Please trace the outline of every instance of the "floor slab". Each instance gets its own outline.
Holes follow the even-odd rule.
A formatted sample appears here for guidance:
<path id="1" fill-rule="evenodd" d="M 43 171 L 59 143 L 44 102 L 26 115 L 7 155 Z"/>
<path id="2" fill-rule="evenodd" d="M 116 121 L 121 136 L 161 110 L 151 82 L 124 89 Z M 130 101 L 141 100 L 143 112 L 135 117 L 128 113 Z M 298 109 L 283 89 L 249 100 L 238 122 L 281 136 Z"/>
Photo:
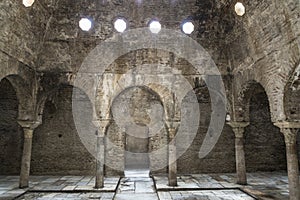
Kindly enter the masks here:
<path id="1" fill-rule="evenodd" d="M 19 176 L 0 176 L 0 199 L 13 199 L 21 195 L 20 199 L 110 199 L 137 199 L 158 199 L 162 200 L 187 199 L 217 199 L 221 196 L 227 197 L 236 194 L 235 199 L 244 198 L 248 194 L 247 198 L 252 198 L 252 196 L 262 199 L 288 200 L 288 181 L 287 174 L 283 172 L 273 172 L 271 173 L 251 173 L 247 174 L 248 182 L 248 186 L 243 186 L 235 184 L 236 174 L 193 174 L 178 176 L 179 187 L 169 187 L 167 176 L 154 176 L 154 179 L 147 177 L 130 177 L 121 179 L 117 177 L 113 178 L 105 178 L 105 188 L 97 190 L 93 188 L 95 179 L 90 176 L 31 176 L 30 181 L 30 187 L 27 189 L 18 189 Z"/>
<path id="2" fill-rule="evenodd" d="M 89 199 L 112 200 L 114 196 L 114 193 L 92 193 L 94 192 L 86 193 L 60 193 L 55 192 L 51 193 L 28 193 L 17 199 L 18 200 L 30 200 L 34 199 L 43 200 L 54 200 L 52 199 L 60 200 L 64 200 L 62 199 L 69 200 L 74 200 Z"/>
<path id="3" fill-rule="evenodd" d="M 255 200 L 254 198 L 243 192 L 239 190 L 229 189 L 228 190 L 224 189 L 222 190 L 209 190 L 189 191 L 176 191 L 162 192 L 158 192 L 158 194 L 160 199 L 169 200 L 181 199 L 182 200 Z"/>

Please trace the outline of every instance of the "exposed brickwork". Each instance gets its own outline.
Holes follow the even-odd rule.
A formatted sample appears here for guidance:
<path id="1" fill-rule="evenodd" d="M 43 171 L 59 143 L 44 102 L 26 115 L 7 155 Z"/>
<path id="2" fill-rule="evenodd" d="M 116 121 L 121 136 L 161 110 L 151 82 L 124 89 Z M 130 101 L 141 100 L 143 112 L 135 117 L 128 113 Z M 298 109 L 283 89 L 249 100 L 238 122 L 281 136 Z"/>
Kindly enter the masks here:
<path id="1" fill-rule="evenodd" d="M 271 115 L 273 121 L 285 119 L 283 113 L 284 107 L 284 89 L 289 77 L 298 64 L 300 59 L 299 46 L 299 28 L 295 31 L 295 27 L 299 27 L 299 17 L 295 14 L 299 12 L 299 2 L 293 1 L 284 2 L 280 1 L 246 1 L 247 14 L 243 17 L 238 19 L 238 22 L 233 31 L 233 34 L 229 34 L 227 40 L 228 44 L 233 48 L 230 48 L 232 59 L 232 65 L 235 76 L 235 84 L 239 92 L 246 82 L 254 80 L 262 84 L 266 91 L 270 102 Z"/>
<path id="2" fill-rule="evenodd" d="M 7 174 L 16 175 L 20 173 L 20 164 L 22 152 L 23 142 L 23 136 L 22 131 L 16 121 L 17 116 L 18 112 L 17 113 L 18 107 L 18 102 L 16 94 L 12 86 L 7 79 L 2 79 L 0 86 L 0 133 L 0 174 Z"/>
<path id="3" fill-rule="evenodd" d="M 95 170 L 95 160 L 89 153 L 83 145 L 77 133 L 73 119 L 72 112 L 72 94 L 73 88 L 69 86 L 63 87 L 58 90 L 53 97 L 46 102 L 43 118 L 43 124 L 36 129 L 34 133 L 33 142 L 32 165 L 31 172 L 34 174 L 53 174 L 51 175 L 60 174 L 75 174 L 79 175 L 84 174 L 88 174 L 92 175 Z M 83 112 L 89 112 L 91 108 L 86 105 L 86 108 L 81 111 Z M 90 119 L 86 119 L 86 123 L 88 123 Z"/>
<path id="4" fill-rule="evenodd" d="M 271 121 L 267 98 L 266 93 L 262 92 L 256 94 L 251 97 L 250 106 L 250 124 L 245 130 L 245 145 L 246 163 L 247 171 L 251 172 L 256 171 L 267 171 L 286 170 L 286 162 L 285 147 L 284 138 L 280 131 Z"/>

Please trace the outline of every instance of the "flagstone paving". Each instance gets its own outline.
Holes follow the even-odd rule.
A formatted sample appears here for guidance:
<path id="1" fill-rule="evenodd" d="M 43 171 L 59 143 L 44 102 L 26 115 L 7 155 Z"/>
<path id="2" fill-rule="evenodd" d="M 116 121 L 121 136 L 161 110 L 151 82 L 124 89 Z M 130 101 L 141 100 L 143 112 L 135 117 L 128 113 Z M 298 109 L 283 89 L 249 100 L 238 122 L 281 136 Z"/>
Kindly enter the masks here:
<path id="1" fill-rule="evenodd" d="M 230 189 L 228 190 L 211 190 L 191 191 L 178 191 L 162 192 L 158 192 L 159 198 L 165 200 L 255 200 L 254 198 L 250 196 L 239 190 Z"/>
<path id="2" fill-rule="evenodd" d="M 0 176 L 0 199 L 17 199 L 21 200 L 34 199 L 46 200 L 53 199 L 103 199 L 126 200 L 130 199 L 139 200 L 145 200 L 149 199 L 154 200 L 216 200 L 224 199 L 227 200 L 236 199 L 250 200 L 254 197 L 261 199 L 267 199 L 288 200 L 288 181 L 286 173 L 274 172 L 270 173 L 251 173 L 247 175 L 248 179 L 248 186 L 243 186 L 235 184 L 235 174 L 214 174 L 210 175 L 204 174 L 191 174 L 178 177 L 178 187 L 169 187 L 167 184 L 167 176 L 155 176 L 152 178 L 140 177 L 118 178 L 105 178 L 105 188 L 97 190 L 93 188 L 95 179 L 90 176 L 62 176 L 58 177 L 46 176 L 31 176 L 29 189 L 18 189 L 18 176 Z"/>
<path id="3" fill-rule="evenodd" d="M 0 199 L 12 199 L 17 197 L 21 195 L 27 191 L 34 192 L 41 192 L 39 193 L 48 192 L 76 192 L 80 193 L 81 192 L 115 192 L 117 188 L 119 180 L 120 179 L 116 177 L 112 178 L 105 178 L 104 183 L 105 187 L 100 189 L 94 189 L 95 178 L 91 176 L 30 176 L 30 187 L 26 189 L 19 189 L 18 186 L 19 177 L 15 176 L 0 176 Z"/>
<path id="4" fill-rule="evenodd" d="M 92 193 L 94 192 L 88 193 L 59 193 L 55 192 L 57 193 L 28 193 L 17 199 L 20 200 L 30 200 L 34 199 L 43 200 L 64 200 L 62 199 L 68 200 L 72 200 L 91 199 L 110 200 L 112 200 L 114 195 L 114 193 Z"/>
<path id="5" fill-rule="evenodd" d="M 138 199 L 145 200 L 158 200 L 158 196 L 154 185 L 153 179 L 148 177 L 131 177 L 129 178 L 122 178 L 115 197 L 114 199 L 117 200 L 129 200 L 133 199 L 140 200 Z"/>

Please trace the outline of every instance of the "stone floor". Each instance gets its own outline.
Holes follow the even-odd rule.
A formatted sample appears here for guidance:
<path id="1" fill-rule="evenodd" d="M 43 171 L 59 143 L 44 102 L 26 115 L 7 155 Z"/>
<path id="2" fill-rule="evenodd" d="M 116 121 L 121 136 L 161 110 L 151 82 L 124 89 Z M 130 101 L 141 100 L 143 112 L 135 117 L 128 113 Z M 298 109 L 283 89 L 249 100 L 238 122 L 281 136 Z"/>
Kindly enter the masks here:
<path id="1" fill-rule="evenodd" d="M 220 199 L 237 200 L 241 199 L 245 200 L 256 199 L 270 200 L 269 199 L 288 200 L 288 190 L 287 177 L 285 173 L 275 172 L 277 173 L 254 173 L 248 174 L 248 186 L 242 186 L 234 184 L 235 178 L 235 174 L 196 174 L 186 175 L 178 177 L 178 187 L 171 187 L 167 186 L 167 177 L 163 176 L 155 176 L 152 178 L 143 177 L 115 178 L 105 178 L 105 188 L 98 190 L 93 188 L 94 182 L 94 178 L 89 176 L 62 176 L 58 177 L 44 176 L 32 176 L 30 182 L 30 186 L 27 190 L 18 189 L 18 177 L 14 176 L 0 176 L 0 199 L 38 199 L 42 200 L 59 199 L 101 199 L 106 200 L 110 199 L 119 200 L 127 200 L 131 199 L 142 200 L 199 200 L 222 200 Z"/>
<path id="2" fill-rule="evenodd" d="M 116 193 L 115 200 L 127 200 L 131 199 L 144 200 L 158 200 L 158 196 L 156 191 L 155 189 L 154 182 L 152 178 L 143 177 L 139 177 L 133 178 L 135 177 L 131 177 L 129 178 L 122 178 L 120 182 L 120 184 Z"/>
<path id="3" fill-rule="evenodd" d="M 26 192 L 35 193 L 35 192 L 39 193 L 43 193 L 45 192 L 49 193 L 54 192 L 74 193 L 93 192 L 105 192 L 114 193 L 116 190 L 119 182 L 119 178 L 106 178 L 104 183 L 105 187 L 100 189 L 94 189 L 95 178 L 91 176 L 30 176 L 30 187 L 26 190 L 22 189 L 18 189 L 18 185 L 19 177 L 15 176 L 0 176 L 0 199 L 8 198 L 7 199 L 15 198 L 21 195 Z"/>

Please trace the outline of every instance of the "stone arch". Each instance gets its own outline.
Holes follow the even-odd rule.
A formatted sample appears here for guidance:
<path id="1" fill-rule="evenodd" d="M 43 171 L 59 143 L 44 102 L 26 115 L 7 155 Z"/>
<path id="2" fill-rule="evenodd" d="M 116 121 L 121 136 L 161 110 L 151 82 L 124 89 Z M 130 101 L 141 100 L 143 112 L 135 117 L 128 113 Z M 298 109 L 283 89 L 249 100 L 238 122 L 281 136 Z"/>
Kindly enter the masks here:
<path id="1" fill-rule="evenodd" d="M 87 150 L 85 146 L 94 144 L 90 141 L 94 139 L 96 129 L 92 122 L 93 117 L 91 112 L 92 106 L 86 94 L 80 89 L 68 84 L 61 84 L 44 94 L 43 104 L 39 106 L 43 106 L 42 111 L 43 123 L 36 129 L 33 137 L 32 166 L 32 170 L 33 174 L 41 174 L 45 175 L 49 174 L 74 175 L 92 175 L 95 170 L 95 164 L 94 157 L 90 154 L 94 153 Z M 74 115 L 73 109 L 78 109 L 75 113 L 81 113 L 82 116 Z M 74 97 L 78 107 L 74 107 L 72 104 Z M 82 119 L 75 122 L 80 124 L 74 124 L 74 118 L 77 117 Z M 85 140 L 82 140 L 82 134 L 86 134 Z M 53 163 L 53 160 L 57 160 L 58 162 Z M 93 138 L 89 140 L 92 136 Z"/>
<path id="2" fill-rule="evenodd" d="M 96 105 L 97 115 L 101 118 L 108 119 L 106 118 L 111 118 L 110 113 L 110 109 L 112 105 L 114 98 L 118 96 L 123 91 L 127 89 L 135 86 L 149 88 L 147 89 L 153 93 L 156 93 L 161 101 L 165 111 L 165 119 L 168 120 L 180 119 L 180 100 L 181 96 L 177 97 L 175 95 L 168 87 L 158 83 L 161 80 L 158 80 L 152 76 L 147 76 L 143 77 L 144 79 L 140 82 L 130 82 L 132 74 L 127 73 L 117 77 L 113 74 L 104 74 L 103 79 L 96 90 L 97 98 Z"/>
<path id="3" fill-rule="evenodd" d="M 298 65 L 295 69 L 285 86 L 284 97 L 284 110 L 288 121 L 292 121 L 296 120 L 296 121 L 300 119 L 300 65 Z"/>
<path id="4" fill-rule="evenodd" d="M 18 73 L 14 73 L 4 72 L 5 73 L 1 73 L 0 76 L 0 80 L 1 82 L 3 78 L 4 79 L 7 77 L 12 76 L 16 76 L 17 74 Z"/>
<path id="5" fill-rule="evenodd" d="M 25 79 L 18 75 L 13 74 L 15 75 L 10 75 L 5 77 L 11 84 L 15 90 L 18 100 L 18 119 L 23 120 L 36 120 L 35 109 L 35 98 L 31 88 L 27 82 L 26 83 Z"/>
<path id="6" fill-rule="evenodd" d="M 235 89 L 234 90 L 234 96 L 235 96 L 233 112 L 234 119 L 237 121 L 247 121 L 248 119 L 249 107 L 248 105 L 249 95 L 255 86 L 259 85 L 262 86 L 268 97 L 270 110 L 271 114 L 271 118 L 273 122 L 285 120 L 284 108 L 283 99 L 283 94 L 284 88 L 283 90 L 284 81 L 281 74 L 273 74 L 264 79 L 259 73 L 262 73 L 251 69 L 250 69 L 245 69 L 244 71 L 240 72 L 235 75 L 234 84 Z"/>
<path id="7" fill-rule="evenodd" d="M 73 73 L 40 73 L 38 76 L 39 80 L 38 84 L 37 101 L 36 112 L 38 116 L 42 116 L 43 114 L 44 105 L 46 100 L 55 94 L 61 87 L 70 86 L 81 91 L 81 92 L 85 92 L 84 91 L 80 86 L 80 84 L 75 86 L 74 82 L 74 78 L 76 78 L 71 74 Z"/>
<path id="8" fill-rule="evenodd" d="M 76 122 L 80 121 L 80 111 L 81 103 L 83 98 L 87 105 L 88 104 L 92 104 L 90 97 L 83 89 L 74 85 L 71 79 L 67 80 L 63 78 L 59 78 L 59 82 L 58 82 L 45 90 L 40 91 L 38 95 L 37 102 L 37 112 L 40 117 L 41 122 L 44 111 L 46 101 L 51 101 L 61 89 L 67 87 L 71 87 L 73 88 L 72 95 L 72 102 L 71 102 L 73 111 L 74 109 L 78 109 L 73 112 L 73 116 L 75 119 L 79 118 Z M 92 114 L 93 118 L 94 121 L 94 115 L 95 111 L 94 106 L 91 106 L 93 110 Z M 89 129 L 93 130 L 97 129 L 92 124 L 90 128 L 89 126 Z M 88 119 L 91 116 L 87 116 Z M 77 127 L 80 128 L 80 125 Z"/>
<path id="9" fill-rule="evenodd" d="M 111 102 L 109 109 L 110 109 L 110 116 L 113 117 L 114 117 L 112 111 L 112 110 L 114 103 L 120 96 L 128 91 L 129 91 L 136 88 L 140 89 L 145 92 L 150 94 L 148 95 L 154 97 L 153 99 L 159 102 L 159 103 L 164 109 L 164 105 L 162 101 L 161 97 L 156 91 L 149 87 L 145 86 L 129 86 L 131 87 L 123 88 L 122 92 L 121 90 L 116 90 L 116 94 L 112 100 L 112 104 Z M 123 116 L 121 120 L 125 120 L 125 121 L 124 124 L 129 123 L 131 123 L 129 118 L 131 117 L 127 117 Z M 147 124 L 146 122 L 142 121 L 141 121 L 137 123 L 139 123 L 140 124 Z M 165 110 L 165 108 L 163 111 L 164 114 Z M 126 120 L 127 118 L 128 120 L 127 122 Z M 126 106 L 125 104 L 124 106 Z"/>
<path id="10" fill-rule="evenodd" d="M 9 80 L 7 78 L 3 78 L 0 82 L 0 134 L 0 175 L 17 175 L 20 173 L 23 142 L 24 138 L 23 137 L 23 131 L 18 122 L 18 113 L 19 101 L 16 90 Z"/>
<path id="11" fill-rule="evenodd" d="M 109 40 L 105 41 L 92 50 L 86 57 L 83 62 L 80 69 L 77 74 L 76 85 L 83 83 L 92 87 L 85 87 L 91 94 L 92 103 L 95 99 L 94 95 L 99 93 L 94 91 L 95 88 L 101 88 L 102 84 L 98 84 L 97 79 L 101 79 L 100 77 L 105 76 L 104 72 L 107 68 L 110 65 L 121 56 L 133 51 L 140 49 L 145 49 L 152 48 L 163 50 L 167 52 L 172 52 L 176 55 L 178 55 L 190 63 L 194 67 L 198 74 L 217 77 L 214 80 L 216 84 L 211 84 L 210 89 L 219 90 L 221 94 L 225 96 L 225 91 L 219 71 L 215 64 L 208 53 L 208 52 L 195 41 L 183 34 L 166 29 L 162 29 L 155 39 L 153 39 L 153 34 L 146 28 L 140 28 L 142 29 L 128 30 L 121 35 L 117 35 Z M 107 108 L 106 112 L 98 114 L 98 118 L 109 118 Z M 111 100 L 107 99 L 101 99 L 101 102 L 103 102 L 106 107 Z M 140 35 L 139 39 L 136 39 L 136 35 Z M 181 74 L 180 72 L 176 72 L 177 76 Z M 225 110 L 221 117 L 225 116 Z M 215 132 L 220 132 L 220 128 Z M 218 114 L 213 116 L 217 118 Z M 97 109 L 98 110 L 104 110 L 102 109 Z"/>
<path id="12" fill-rule="evenodd" d="M 18 65 L 9 65 L 9 69 L 8 67 L 1 70 L 0 77 L 0 81 L 6 77 L 11 76 L 17 75 L 19 74 L 18 71 Z"/>
<path id="13" fill-rule="evenodd" d="M 258 92 L 265 91 L 261 84 L 254 80 L 250 80 L 242 85 L 240 89 L 240 90 L 237 91 L 236 98 L 235 106 L 234 111 L 234 116 L 236 121 L 248 121 L 250 120 L 249 117 L 250 100 L 253 95 Z"/>
<path id="14" fill-rule="evenodd" d="M 247 102 L 248 106 L 249 118 L 249 125 L 245 129 L 244 137 L 245 141 L 245 149 L 246 167 L 248 172 L 286 170 L 285 155 L 285 145 L 283 136 L 278 128 L 272 122 L 269 103 L 269 99 L 266 92 L 262 86 L 257 83 L 253 83 L 251 90 L 253 91 L 248 91 L 247 95 L 249 99 Z"/>
<path id="15" fill-rule="evenodd" d="M 147 140 L 148 148 L 148 153 L 158 150 L 163 145 L 167 145 L 168 140 L 167 131 L 164 122 L 164 113 L 163 104 L 159 95 L 149 87 L 143 86 L 132 86 L 125 88 L 122 91 L 118 91 L 112 102 L 110 109 L 111 109 L 112 122 L 107 132 L 107 136 L 106 149 L 107 147 L 106 159 L 108 159 L 106 163 L 110 163 L 106 168 L 106 173 L 110 175 L 116 173 L 116 170 L 109 169 L 113 165 L 115 169 L 119 169 L 119 175 L 122 175 L 125 170 L 130 168 L 126 168 L 127 159 L 132 160 L 134 155 L 129 152 L 127 144 L 128 141 L 138 140 L 134 143 L 138 144 L 137 149 L 145 151 L 143 146 Z M 163 162 L 167 162 L 167 150 L 160 155 L 165 159 L 160 159 L 161 157 L 154 156 L 150 154 L 146 155 L 139 154 L 135 155 L 138 164 L 139 159 L 149 161 L 149 168 L 148 170 L 157 172 L 158 171 L 164 173 L 168 169 L 164 168 L 157 170 L 157 166 Z M 147 130 L 148 138 L 141 137 L 133 138 L 133 134 L 139 134 L 133 130 Z M 123 112 L 118 112 L 121 108 Z M 126 141 L 128 138 L 132 140 Z"/>

